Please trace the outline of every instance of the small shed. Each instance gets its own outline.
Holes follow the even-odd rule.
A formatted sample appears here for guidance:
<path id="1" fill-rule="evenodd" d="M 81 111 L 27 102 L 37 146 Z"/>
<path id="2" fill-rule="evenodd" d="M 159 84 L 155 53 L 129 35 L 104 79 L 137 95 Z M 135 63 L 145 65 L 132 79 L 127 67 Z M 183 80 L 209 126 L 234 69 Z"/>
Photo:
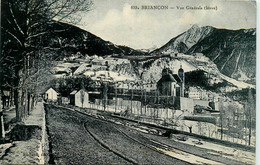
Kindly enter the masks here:
<path id="1" fill-rule="evenodd" d="M 76 91 L 76 90 L 70 93 L 70 104 L 73 105 L 84 108 L 87 107 L 88 107 L 89 103 L 89 96 L 88 92 L 83 89 L 82 89 L 78 91 Z"/>
<path id="2" fill-rule="evenodd" d="M 58 92 L 56 92 L 53 88 L 49 88 L 45 93 L 45 99 L 53 101 L 57 101 L 58 96 Z"/>
<path id="3" fill-rule="evenodd" d="M 58 105 L 67 104 L 71 103 L 70 102 L 69 98 L 67 97 L 58 96 Z"/>

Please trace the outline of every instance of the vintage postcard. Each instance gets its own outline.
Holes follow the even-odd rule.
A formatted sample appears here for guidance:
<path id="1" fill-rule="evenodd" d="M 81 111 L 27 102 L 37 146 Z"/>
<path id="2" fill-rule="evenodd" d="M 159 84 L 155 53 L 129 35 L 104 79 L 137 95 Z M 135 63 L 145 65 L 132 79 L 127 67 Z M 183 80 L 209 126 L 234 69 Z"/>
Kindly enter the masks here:
<path id="1" fill-rule="evenodd" d="M 1 4 L 0 109 L 0 164 L 213 164 L 256 164 L 256 64 L 256 2 L 248 0 L 40 0 L 3 0 Z"/>

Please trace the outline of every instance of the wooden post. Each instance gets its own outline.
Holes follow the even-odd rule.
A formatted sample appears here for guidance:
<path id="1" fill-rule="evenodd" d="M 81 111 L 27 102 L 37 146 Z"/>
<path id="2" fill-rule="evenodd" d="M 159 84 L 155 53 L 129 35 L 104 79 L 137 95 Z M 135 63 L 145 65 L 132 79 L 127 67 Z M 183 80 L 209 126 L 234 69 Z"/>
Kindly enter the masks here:
<path id="1" fill-rule="evenodd" d="M 223 140 L 223 116 L 221 114 L 220 118 L 221 122 L 220 120 L 221 124 L 220 122 L 221 126 L 221 140 Z"/>
<path id="2" fill-rule="evenodd" d="M 107 91 L 108 89 L 106 81 L 104 84 L 103 95 L 103 100 L 104 112 L 106 110 L 107 106 Z"/>
<path id="3" fill-rule="evenodd" d="M 131 114 L 133 114 L 133 109 L 132 111 L 133 105 L 132 106 L 133 97 L 133 87 L 131 90 Z"/>
<path id="4" fill-rule="evenodd" d="M 157 117 L 156 112 L 157 108 L 155 107 L 156 103 L 156 92 L 154 92 L 154 95 L 152 95 L 154 98 L 154 106 L 153 104 L 154 112 L 154 118 L 156 119 L 157 118 L 156 115 Z"/>
<path id="5" fill-rule="evenodd" d="M 146 91 L 145 89 L 145 93 L 144 96 L 145 94 L 144 99 L 145 111 L 145 116 L 146 114 Z"/>
<path id="6" fill-rule="evenodd" d="M 160 100 L 159 97 L 160 99 L 159 92 L 159 91 L 157 91 L 157 118 L 159 118 L 159 106 Z"/>
<path id="7" fill-rule="evenodd" d="M 115 85 L 115 112 L 116 114 L 117 106 L 117 94 L 116 83 Z"/>
<path id="8" fill-rule="evenodd" d="M 248 144 L 250 147 L 251 141 L 251 136 L 252 132 L 251 127 L 252 127 L 251 122 L 252 122 L 251 113 L 251 106 L 253 105 L 249 105 L 248 107 L 249 111 L 249 135 Z"/>
<path id="9" fill-rule="evenodd" d="M 141 96 L 140 100 L 141 104 L 141 110 L 140 108 L 141 112 L 141 117 L 143 115 L 142 110 L 142 106 L 143 106 L 142 102 L 143 96 L 143 89 L 141 89 Z"/>
<path id="10" fill-rule="evenodd" d="M 167 107 L 166 111 L 167 109 L 166 113 L 167 113 L 166 119 L 168 119 L 168 112 L 169 100 L 169 94 L 167 89 Z"/>
<path id="11" fill-rule="evenodd" d="M 31 109 L 31 95 L 28 91 L 27 93 L 27 115 L 30 115 Z"/>
<path id="12" fill-rule="evenodd" d="M 141 94 L 140 101 L 140 108 L 139 119 L 141 119 L 142 113 L 142 96 Z M 142 92 L 142 91 L 141 90 L 141 92 Z M 138 96 L 138 98 L 139 98 L 139 97 Z"/>

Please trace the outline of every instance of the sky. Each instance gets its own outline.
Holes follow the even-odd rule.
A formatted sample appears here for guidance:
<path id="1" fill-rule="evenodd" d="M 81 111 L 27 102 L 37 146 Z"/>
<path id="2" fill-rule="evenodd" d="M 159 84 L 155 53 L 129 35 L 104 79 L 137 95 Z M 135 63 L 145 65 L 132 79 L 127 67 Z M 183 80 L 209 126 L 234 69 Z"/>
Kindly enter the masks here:
<path id="1" fill-rule="evenodd" d="M 255 2 L 241 0 L 237 1 L 231 0 L 93 0 L 94 4 L 91 11 L 82 15 L 82 19 L 79 25 L 82 28 L 106 40 L 118 45 L 125 45 L 137 49 L 148 49 L 162 46 L 170 40 L 190 28 L 193 24 L 197 24 L 199 26 L 212 26 L 218 28 L 234 29 L 249 28 L 256 28 L 256 6 Z M 168 6 L 168 10 L 144 10 L 140 8 L 145 5 L 148 6 L 161 5 Z M 189 7 L 197 7 L 201 6 L 203 8 L 204 6 L 217 7 L 217 10 L 186 10 L 187 5 Z M 139 10 L 135 9 L 131 9 L 131 6 L 138 6 Z M 183 6 L 184 10 L 177 9 L 177 6 Z"/>

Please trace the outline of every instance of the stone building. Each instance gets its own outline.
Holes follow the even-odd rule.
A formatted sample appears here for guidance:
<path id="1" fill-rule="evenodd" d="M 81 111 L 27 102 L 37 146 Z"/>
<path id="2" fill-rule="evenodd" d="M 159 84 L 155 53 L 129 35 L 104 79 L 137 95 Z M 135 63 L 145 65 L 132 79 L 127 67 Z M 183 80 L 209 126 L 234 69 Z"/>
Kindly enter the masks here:
<path id="1" fill-rule="evenodd" d="M 162 75 L 161 79 L 157 82 L 157 88 L 159 91 L 161 95 L 172 96 L 177 96 L 184 97 L 184 91 L 185 87 L 184 80 L 184 71 L 181 66 L 177 74 L 173 74 L 171 70 L 168 68 L 164 68 L 162 71 Z"/>

